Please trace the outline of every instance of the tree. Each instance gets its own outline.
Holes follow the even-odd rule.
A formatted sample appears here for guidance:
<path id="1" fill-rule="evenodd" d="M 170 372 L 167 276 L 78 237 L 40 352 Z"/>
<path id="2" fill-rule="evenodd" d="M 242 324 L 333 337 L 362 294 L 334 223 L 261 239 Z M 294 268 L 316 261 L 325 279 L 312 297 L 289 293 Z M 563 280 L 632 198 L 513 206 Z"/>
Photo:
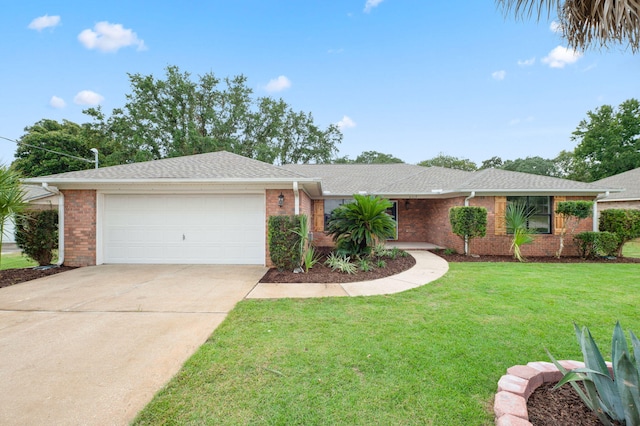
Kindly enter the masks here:
<path id="1" fill-rule="evenodd" d="M 593 201 L 577 200 L 579 201 L 563 201 L 558 203 L 555 213 L 559 215 L 563 218 L 563 225 L 560 234 L 560 243 L 558 251 L 556 253 L 557 258 L 561 257 L 564 246 L 564 237 L 566 233 L 569 222 L 571 222 L 571 227 L 570 234 L 573 235 L 580 221 L 589 217 L 592 215 Z"/>
<path id="2" fill-rule="evenodd" d="M 386 154 L 375 151 L 367 151 L 360 153 L 353 162 L 359 164 L 381 164 L 400 163 L 404 163 L 402 160 L 390 154 Z"/>
<path id="3" fill-rule="evenodd" d="M 604 105 L 598 108 L 593 112 L 587 112 L 588 118 L 581 121 L 576 129 L 572 134 L 572 140 L 579 142 L 574 151 L 574 168 L 577 174 L 583 175 L 585 181 L 594 181 L 640 167 L 640 102 L 634 98 L 625 101 L 616 109 L 609 105 Z"/>
<path id="4" fill-rule="evenodd" d="M 133 162 L 225 150 L 270 163 L 285 164 L 290 163 L 329 162 L 336 152 L 343 135 L 335 124 L 322 129 L 315 124 L 311 113 L 295 112 L 281 99 L 266 97 L 252 98 L 252 91 L 246 84 L 247 78 L 242 75 L 220 80 L 212 73 L 201 75 L 195 82 L 189 73 L 180 71 L 177 66 L 167 66 L 165 79 L 157 79 L 152 75 L 129 74 L 132 92 L 126 95 L 127 101 L 124 108 L 115 108 L 108 119 L 98 107 L 84 111 L 95 120 L 91 128 L 101 133 L 115 144 L 112 155 L 117 157 L 117 163 Z"/>
<path id="5" fill-rule="evenodd" d="M 94 167 L 93 159 L 94 154 L 89 150 L 94 147 L 101 148 L 90 137 L 91 129 L 66 120 L 61 123 L 48 119 L 43 119 L 30 126 L 25 128 L 26 134 L 20 138 L 12 167 L 26 177 L 34 177 L 86 169 Z"/>
<path id="6" fill-rule="evenodd" d="M 502 167 L 503 163 L 502 159 L 497 156 L 495 156 L 483 161 L 482 164 L 479 169 L 480 170 L 491 168 L 495 168 L 498 169 Z"/>
<path id="7" fill-rule="evenodd" d="M 449 218 L 453 233 L 461 237 L 465 244 L 465 255 L 469 255 L 468 248 L 468 244 L 471 239 L 477 237 L 483 237 L 486 235 L 487 217 L 487 212 L 486 208 L 480 207 L 461 206 L 459 207 L 452 207 L 449 211 Z"/>
<path id="8" fill-rule="evenodd" d="M 469 171 L 473 171 L 477 170 L 477 165 L 469 159 L 458 158 L 441 153 L 435 157 L 431 159 L 423 161 L 418 163 L 419 166 L 428 167 L 436 166 L 454 169 Z"/>
<path id="9" fill-rule="evenodd" d="M 14 170 L 7 167 L 0 167 L 0 249 L 1 247 L 5 232 L 5 224 L 11 221 L 15 223 L 17 217 L 23 213 L 26 207 L 24 200 L 24 194 L 21 187 L 20 178 L 19 174 Z M 1 263 L 1 254 L 0 261 Z"/>
<path id="10" fill-rule="evenodd" d="M 52 209 L 46 210 L 31 211 L 24 213 L 16 223 L 16 243 L 26 255 L 37 262 L 41 266 L 49 265 L 53 258 L 53 250 L 58 248 L 58 214 L 57 210 Z"/>
<path id="11" fill-rule="evenodd" d="M 535 156 L 533 157 L 520 158 L 513 160 L 506 160 L 500 168 L 505 170 L 548 176 L 556 176 L 558 174 L 554 160 L 541 158 L 543 157 Z"/>
<path id="12" fill-rule="evenodd" d="M 538 20 L 546 9 L 548 16 L 554 10 L 556 11 L 562 32 L 570 47 L 578 50 L 582 50 L 592 45 L 601 46 L 608 46 L 614 43 L 628 43 L 633 53 L 640 49 L 640 3 L 635 0 L 619 0 L 615 1 L 603 0 L 586 1 L 572 0 L 496 0 L 503 8 L 506 14 L 512 12 L 517 16 L 529 17 L 537 12 Z"/>

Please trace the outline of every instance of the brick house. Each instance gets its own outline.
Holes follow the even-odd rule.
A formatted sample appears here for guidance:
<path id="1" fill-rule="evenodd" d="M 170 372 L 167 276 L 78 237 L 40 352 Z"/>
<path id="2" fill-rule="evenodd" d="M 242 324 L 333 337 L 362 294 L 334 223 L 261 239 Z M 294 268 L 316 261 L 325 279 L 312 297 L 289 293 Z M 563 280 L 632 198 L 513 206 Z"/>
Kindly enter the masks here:
<path id="1" fill-rule="evenodd" d="M 606 187 L 612 187 L 623 188 L 618 192 L 607 194 L 603 197 L 598 199 L 598 205 L 600 210 L 611 209 L 640 209 L 640 168 L 637 168 L 593 182 L 593 184 Z"/>
<path id="2" fill-rule="evenodd" d="M 223 151 L 218 152 L 80 171 L 27 179 L 28 184 L 40 184 L 59 197 L 60 225 L 60 256 L 67 266 L 83 266 L 107 263 L 179 263 L 270 264 L 267 250 L 266 225 L 268 217 L 274 215 L 306 214 L 310 217 L 315 245 L 331 245 L 331 240 L 324 232 L 326 218 L 336 206 L 351 201 L 353 194 L 371 194 L 390 199 L 395 204 L 391 212 L 397 223 L 396 242 L 426 242 L 463 251 L 463 241 L 451 232 L 447 214 L 452 206 L 484 206 L 488 212 L 487 237 L 472 239 L 470 249 L 475 254 L 508 254 L 511 243 L 503 220 L 507 202 L 518 199 L 527 203 L 537 212 L 530 222 L 539 232 L 534 243 L 523 248 L 523 255 L 553 255 L 557 249 L 560 218 L 553 213 L 559 200 L 593 200 L 613 189 L 605 186 L 542 176 L 493 169 L 471 172 L 435 167 L 427 168 L 410 164 L 348 165 L 294 165 L 276 166 Z M 579 231 L 592 230 L 593 220 L 582 221 Z M 573 254 L 570 247 L 566 247 L 565 255 Z"/>

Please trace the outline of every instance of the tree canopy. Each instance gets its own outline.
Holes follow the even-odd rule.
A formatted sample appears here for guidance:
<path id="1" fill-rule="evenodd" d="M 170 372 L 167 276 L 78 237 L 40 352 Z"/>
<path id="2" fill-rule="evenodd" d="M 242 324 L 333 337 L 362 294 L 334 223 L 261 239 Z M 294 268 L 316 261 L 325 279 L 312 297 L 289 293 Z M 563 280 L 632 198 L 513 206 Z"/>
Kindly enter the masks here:
<path id="1" fill-rule="evenodd" d="M 587 113 L 587 119 L 582 120 L 572 135 L 572 140 L 579 142 L 573 153 L 573 173 L 582 180 L 589 181 L 594 181 L 640 167 L 640 102 L 635 99 L 630 99 L 623 102 L 617 109 L 609 105 L 605 105 Z"/>
<path id="2" fill-rule="evenodd" d="M 48 119 L 43 119 L 25 129 L 25 134 L 20 139 L 15 155 L 15 159 L 12 165 L 18 172 L 27 177 L 33 177 L 66 172 L 86 169 L 94 167 L 93 160 L 94 156 L 90 149 L 94 147 L 99 148 L 98 141 L 90 136 L 91 130 L 87 127 L 65 120 L 61 123 Z"/>
<path id="3" fill-rule="evenodd" d="M 437 155 L 437 156 L 427 160 L 422 161 L 418 163 L 419 166 L 428 167 L 437 166 L 442 167 L 462 170 L 469 171 L 473 171 L 477 170 L 477 165 L 472 161 L 468 159 L 460 158 L 441 153 Z"/>
<path id="4" fill-rule="evenodd" d="M 107 118 L 100 108 L 92 108 L 84 111 L 94 119 L 93 128 L 115 143 L 113 162 L 124 163 L 224 150 L 270 163 L 283 164 L 291 163 L 330 162 L 343 138 L 340 131 L 334 124 L 322 129 L 316 125 L 310 113 L 296 112 L 281 99 L 277 100 L 269 97 L 252 97 L 253 91 L 246 84 L 247 79 L 243 75 L 220 79 L 210 72 L 200 76 L 194 81 L 189 73 L 180 71 L 177 66 L 167 66 L 165 79 L 157 79 L 152 75 L 129 74 L 132 92 L 126 95 L 127 101 L 124 107 L 114 109 L 111 116 Z"/>
<path id="5" fill-rule="evenodd" d="M 400 163 L 404 163 L 404 161 L 390 154 L 387 154 L 376 151 L 365 151 L 358 155 L 355 160 L 351 160 L 348 156 L 339 157 L 334 159 L 333 163 L 338 164 L 383 164 Z"/>
<path id="6" fill-rule="evenodd" d="M 497 0 L 498 4 L 502 6 L 505 13 L 513 13 L 518 16 L 530 17 L 534 12 L 539 20 L 546 10 L 547 17 L 555 10 L 563 36 L 567 41 L 570 47 L 581 50 L 593 45 L 606 47 L 614 43 L 627 43 L 633 52 L 637 52 L 640 48 L 640 3 L 636 0 L 595 0 L 591 1 L 573 0 Z"/>
<path id="7" fill-rule="evenodd" d="M 558 174 L 554 160 L 550 159 L 546 159 L 535 155 L 534 157 L 518 158 L 514 160 L 505 160 L 500 168 L 504 170 L 514 171 L 540 175 L 549 176 L 557 176 Z"/>

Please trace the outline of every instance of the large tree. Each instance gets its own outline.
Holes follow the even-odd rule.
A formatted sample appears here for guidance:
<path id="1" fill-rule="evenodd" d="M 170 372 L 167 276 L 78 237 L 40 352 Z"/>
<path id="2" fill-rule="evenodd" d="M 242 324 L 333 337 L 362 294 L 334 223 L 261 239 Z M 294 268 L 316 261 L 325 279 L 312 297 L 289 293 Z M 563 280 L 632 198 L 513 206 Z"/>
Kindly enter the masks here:
<path id="1" fill-rule="evenodd" d="M 529 17 L 533 14 L 537 14 L 538 20 L 546 12 L 547 16 L 555 11 L 564 37 L 572 48 L 581 50 L 593 45 L 600 46 L 608 46 L 614 43 L 628 44 L 634 53 L 640 49 L 640 2 L 636 0 L 592 0 L 588 1 L 582 0 L 496 0 L 506 13 L 513 13 L 517 16 Z"/>
<path id="2" fill-rule="evenodd" d="M 473 171 L 477 170 L 477 165 L 472 161 L 468 159 L 460 158 L 440 153 L 435 157 L 418 163 L 419 166 L 429 167 L 434 166 L 463 170 L 468 171 Z"/>
<path id="3" fill-rule="evenodd" d="M 514 171 L 540 175 L 549 176 L 558 176 L 558 172 L 554 160 L 550 159 L 546 159 L 535 155 L 534 157 L 518 158 L 514 160 L 505 160 L 500 168 L 504 170 Z"/>
<path id="4" fill-rule="evenodd" d="M 617 109 L 609 105 L 605 105 L 587 113 L 588 118 L 581 121 L 572 135 L 572 140 L 578 142 L 573 154 L 573 162 L 574 173 L 583 180 L 594 181 L 640 167 L 640 102 L 635 99 L 630 99 L 623 102 Z"/>
<path id="5" fill-rule="evenodd" d="M 44 119 L 24 129 L 26 133 L 18 141 L 13 168 L 26 177 L 33 177 L 65 172 L 88 169 L 94 167 L 93 161 L 94 157 L 91 148 L 102 148 L 91 136 L 91 129 L 64 119 L 62 123 L 48 119 Z"/>
<path id="6" fill-rule="evenodd" d="M 221 80 L 211 72 L 200 76 L 195 81 L 188 72 L 181 72 L 177 66 L 167 66 L 165 79 L 158 79 L 151 75 L 129 74 L 132 92 L 126 95 L 127 101 L 123 108 L 114 109 L 111 116 L 107 117 L 100 109 L 93 108 L 84 111 L 95 119 L 92 127 L 118 143 L 114 153 L 119 163 L 132 162 L 225 150 L 271 163 L 283 164 L 290 163 L 329 162 L 336 152 L 343 136 L 337 126 L 331 125 L 324 129 L 317 126 L 310 113 L 296 112 L 281 99 L 277 100 L 269 97 L 252 97 L 253 92 L 246 84 L 247 78 L 241 75 Z"/>
<path id="7" fill-rule="evenodd" d="M 400 163 L 404 163 L 404 161 L 390 154 L 387 154 L 376 151 L 364 151 L 353 160 L 346 156 L 335 158 L 332 162 L 335 164 L 383 164 Z"/>

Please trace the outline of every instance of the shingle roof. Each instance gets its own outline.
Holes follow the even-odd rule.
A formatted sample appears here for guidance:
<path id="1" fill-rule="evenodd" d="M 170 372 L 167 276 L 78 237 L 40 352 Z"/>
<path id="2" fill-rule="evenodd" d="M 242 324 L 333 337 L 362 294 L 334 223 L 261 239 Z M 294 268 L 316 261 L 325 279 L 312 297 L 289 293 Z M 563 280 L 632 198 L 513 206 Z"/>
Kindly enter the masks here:
<path id="1" fill-rule="evenodd" d="M 266 163 L 224 151 L 172 158 L 93 169 L 64 173 L 26 180 L 26 182 L 33 181 L 52 180 L 57 182 L 72 181 L 123 180 L 166 179 L 213 180 L 236 179 L 253 179 L 257 180 L 280 179 L 294 179 L 303 177 L 294 172 Z"/>
<path id="2" fill-rule="evenodd" d="M 640 200 L 640 168 L 636 168 L 616 175 L 593 182 L 594 184 L 623 189 L 623 191 L 617 193 L 613 193 L 607 197 L 602 198 L 600 201 L 609 201 L 632 200 Z"/>
<path id="3" fill-rule="evenodd" d="M 480 190 L 489 192 L 494 191 L 503 191 L 507 190 L 516 191 L 521 190 L 544 191 L 584 191 L 603 192 L 606 188 L 600 185 L 540 175 L 496 169 L 485 169 L 473 173 L 468 180 L 458 185 L 456 189 L 461 191 Z"/>

